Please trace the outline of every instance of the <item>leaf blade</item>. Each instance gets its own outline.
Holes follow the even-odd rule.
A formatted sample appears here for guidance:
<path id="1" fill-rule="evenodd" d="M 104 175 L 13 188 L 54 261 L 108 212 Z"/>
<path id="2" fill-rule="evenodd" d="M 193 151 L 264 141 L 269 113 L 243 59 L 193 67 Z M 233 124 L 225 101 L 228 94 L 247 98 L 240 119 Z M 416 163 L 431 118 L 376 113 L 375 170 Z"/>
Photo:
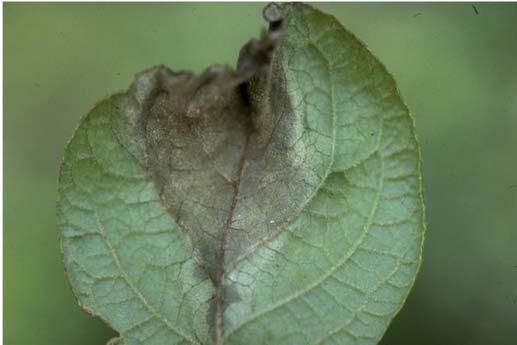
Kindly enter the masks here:
<path id="1" fill-rule="evenodd" d="M 140 74 L 131 89 L 100 104 L 83 121 L 66 150 L 60 178 L 59 220 L 65 265 L 74 291 L 82 307 L 101 318 L 122 334 L 116 341 L 125 344 L 143 344 L 270 344 L 377 343 L 406 297 L 419 267 L 424 231 L 419 151 L 412 120 L 398 93 L 393 79 L 361 42 L 343 28 L 335 19 L 305 5 L 288 5 L 283 8 L 287 27 L 284 40 L 273 60 L 276 78 L 285 78 L 288 100 L 294 107 L 294 121 L 300 121 L 303 131 L 315 133 L 303 142 L 303 161 L 319 163 L 305 165 L 313 192 L 303 194 L 304 201 L 291 207 L 292 215 L 278 230 L 261 239 L 230 263 L 224 274 L 223 290 L 226 307 L 223 315 L 221 337 L 213 339 L 212 298 L 217 295 L 217 282 L 208 278 L 195 241 L 175 218 L 145 166 L 146 144 L 139 131 L 147 97 L 161 83 L 153 73 L 164 69 L 159 67 Z M 228 224 L 233 224 L 233 205 Z"/>

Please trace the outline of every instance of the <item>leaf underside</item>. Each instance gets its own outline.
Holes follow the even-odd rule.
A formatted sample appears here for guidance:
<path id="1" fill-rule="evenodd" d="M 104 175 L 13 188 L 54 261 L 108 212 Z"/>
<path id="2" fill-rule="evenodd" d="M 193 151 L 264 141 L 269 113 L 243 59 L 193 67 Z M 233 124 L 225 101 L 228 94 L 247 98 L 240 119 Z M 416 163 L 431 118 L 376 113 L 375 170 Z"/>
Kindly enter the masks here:
<path id="1" fill-rule="evenodd" d="M 424 227 L 419 151 L 412 120 L 391 76 L 364 46 L 332 17 L 303 4 L 269 5 L 263 13 L 271 29 L 260 38 L 249 42 L 241 50 L 236 70 L 214 65 L 200 75 L 172 71 L 160 65 L 138 74 L 131 88 L 98 104 L 82 121 L 66 150 L 60 177 L 58 211 L 61 241 L 67 274 L 81 307 L 100 317 L 121 334 L 110 342 L 120 345 L 229 344 L 376 344 L 402 305 L 414 281 L 421 257 Z"/>

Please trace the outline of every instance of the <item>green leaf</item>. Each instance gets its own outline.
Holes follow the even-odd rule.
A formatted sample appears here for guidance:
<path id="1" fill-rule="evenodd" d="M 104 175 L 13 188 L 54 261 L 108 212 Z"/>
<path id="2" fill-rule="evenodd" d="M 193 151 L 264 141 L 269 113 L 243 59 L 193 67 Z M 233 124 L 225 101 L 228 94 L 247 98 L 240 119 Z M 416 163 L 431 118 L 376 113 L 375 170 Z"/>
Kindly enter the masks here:
<path id="1" fill-rule="evenodd" d="M 60 177 L 58 210 L 61 241 L 68 277 L 80 305 L 112 326 L 121 336 L 111 342 L 126 345 L 219 344 L 376 344 L 406 298 L 417 274 L 422 249 L 424 226 L 419 150 L 411 117 L 399 95 L 392 77 L 364 46 L 335 19 L 304 4 L 272 5 L 263 11 L 271 30 L 242 47 L 236 71 L 224 66 L 212 66 L 200 75 L 156 66 L 137 75 L 131 88 L 100 103 L 84 118 L 66 150 Z"/>

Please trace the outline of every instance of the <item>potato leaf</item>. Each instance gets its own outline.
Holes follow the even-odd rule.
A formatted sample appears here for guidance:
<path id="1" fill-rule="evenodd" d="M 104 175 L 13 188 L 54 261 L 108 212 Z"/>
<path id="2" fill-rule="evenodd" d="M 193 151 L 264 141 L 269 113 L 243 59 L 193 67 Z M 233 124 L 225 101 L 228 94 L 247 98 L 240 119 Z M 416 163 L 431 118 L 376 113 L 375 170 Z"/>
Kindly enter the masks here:
<path id="1" fill-rule="evenodd" d="M 376 344 L 402 305 L 414 281 L 420 261 L 424 230 L 419 151 L 412 120 L 391 76 L 363 45 L 332 17 L 303 4 L 269 5 L 263 10 L 270 29 L 241 48 L 236 70 L 223 66 L 211 66 L 201 74 L 175 72 L 161 65 L 138 74 L 129 90 L 99 103 L 82 121 L 66 150 L 60 177 L 58 212 L 64 263 L 79 304 L 89 312 L 100 317 L 121 334 L 111 342 L 122 345 L 227 344 Z"/>

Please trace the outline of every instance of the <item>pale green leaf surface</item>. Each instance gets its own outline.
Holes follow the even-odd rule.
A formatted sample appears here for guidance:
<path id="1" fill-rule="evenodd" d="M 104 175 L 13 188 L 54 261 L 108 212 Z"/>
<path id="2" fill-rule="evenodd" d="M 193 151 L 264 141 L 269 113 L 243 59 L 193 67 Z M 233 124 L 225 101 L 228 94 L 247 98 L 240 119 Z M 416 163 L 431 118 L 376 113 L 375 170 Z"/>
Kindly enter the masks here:
<path id="1" fill-rule="evenodd" d="M 124 336 L 127 344 L 182 344 L 195 343 L 198 332 L 201 341 L 206 340 L 205 302 L 211 298 L 212 288 L 207 279 L 201 280 L 195 276 L 195 264 L 189 255 L 186 242 L 179 234 L 176 226 L 158 201 L 154 187 L 146 178 L 142 169 L 118 142 L 111 128 L 111 118 L 117 115 L 119 110 L 130 108 L 125 96 L 114 96 L 96 107 L 81 124 L 70 144 L 65 155 L 60 182 L 60 222 L 64 259 L 69 278 L 81 305 L 88 310 L 104 319 Z"/>
<path id="2" fill-rule="evenodd" d="M 419 151 L 412 120 L 398 93 L 393 79 L 365 47 L 333 18 L 305 5 L 284 6 L 286 33 L 272 63 L 285 71 L 286 88 L 293 110 L 307 132 L 314 133 L 312 150 L 305 158 L 321 159 L 310 180 L 315 191 L 297 207 L 297 212 L 280 228 L 250 245 L 227 265 L 223 286 L 234 295 L 223 314 L 221 344 L 376 344 L 402 305 L 415 279 L 421 255 L 424 230 Z M 122 335 L 116 344 L 133 345 L 211 344 L 213 340 L 209 315 L 210 304 L 215 291 L 211 281 L 200 270 L 193 240 L 182 231 L 163 205 L 152 180 L 140 162 L 144 149 L 135 130 L 136 119 L 142 110 L 140 92 L 153 84 L 144 74 L 136 88 L 102 102 L 82 121 L 66 151 L 61 173 L 59 210 L 62 246 L 69 279 L 80 304 L 90 312 L 101 317 Z M 324 159 L 325 153 L 332 152 L 331 165 Z"/>

